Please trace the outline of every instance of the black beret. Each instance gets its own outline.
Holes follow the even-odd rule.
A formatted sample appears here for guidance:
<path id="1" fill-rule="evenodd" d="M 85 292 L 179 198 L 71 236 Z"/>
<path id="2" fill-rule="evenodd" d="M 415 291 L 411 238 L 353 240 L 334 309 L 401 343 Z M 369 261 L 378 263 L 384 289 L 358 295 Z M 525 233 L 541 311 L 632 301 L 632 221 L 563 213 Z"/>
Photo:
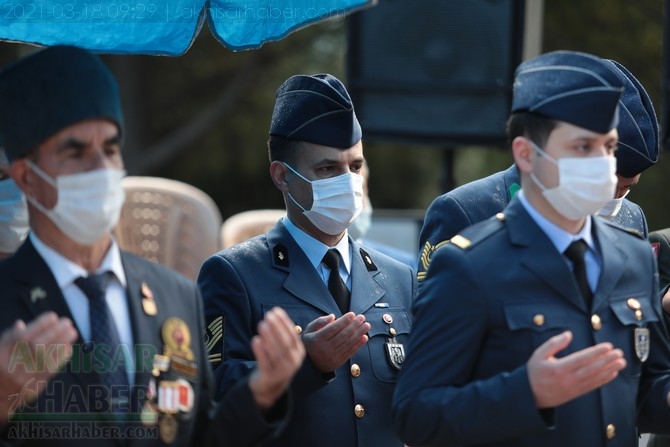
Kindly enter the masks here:
<path id="1" fill-rule="evenodd" d="M 624 81 L 620 74 L 611 69 L 611 64 L 607 64 L 601 59 L 589 54 L 570 51 L 555 51 L 538 56 L 522 63 L 516 69 L 513 90 L 512 113 L 526 111 L 569 123 L 599 133 L 606 133 L 617 126 L 617 105 L 623 90 Z"/>
<path id="2" fill-rule="evenodd" d="M 608 61 L 614 70 L 618 70 L 623 76 L 625 80 L 624 92 L 619 102 L 619 122 L 617 127 L 619 136 L 618 148 L 615 153 L 617 160 L 617 174 L 629 178 L 634 177 L 657 162 L 659 155 L 659 132 L 657 118 L 651 101 L 645 89 L 633 75 L 617 61 Z"/>
<path id="3" fill-rule="evenodd" d="M 270 129 L 270 135 L 277 136 L 333 147 L 346 149 L 352 147 L 361 140 L 362 136 L 361 128 L 355 114 L 353 104 L 347 91 L 341 81 L 329 74 L 317 74 L 315 75 L 296 75 L 291 77 L 282 84 L 277 91 Z"/>
<path id="4" fill-rule="evenodd" d="M 85 50 L 69 46 L 55 46 L 40 51 L 21 59 L 0 71 L 0 137 L 10 160 L 23 156 L 54 134 L 71 125 L 89 119 L 107 119 L 115 123 L 121 133 L 123 129 L 123 117 L 117 84 L 111 72 L 98 57 Z"/>

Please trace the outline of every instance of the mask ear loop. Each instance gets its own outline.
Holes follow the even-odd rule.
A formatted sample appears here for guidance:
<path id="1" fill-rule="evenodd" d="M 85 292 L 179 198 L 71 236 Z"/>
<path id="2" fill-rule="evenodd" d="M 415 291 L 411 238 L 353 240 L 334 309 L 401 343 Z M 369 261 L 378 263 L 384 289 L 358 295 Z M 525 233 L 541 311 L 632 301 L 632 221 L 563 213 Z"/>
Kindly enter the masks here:
<path id="1" fill-rule="evenodd" d="M 32 171 L 40 177 L 40 178 L 51 186 L 58 192 L 57 182 L 47 174 L 40 168 L 30 160 L 26 159 L 26 163 Z M 33 195 L 29 194 L 25 194 L 26 200 L 41 212 L 46 215 L 51 211 L 56 208 L 58 202 L 58 198 L 56 199 L 56 203 L 52 209 L 48 209 L 37 200 Z"/>
<path id="2" fill-rule="evenodd" d="M 291 167 L 288 163 L 282 162 L 281 163 L 300 178 L 310 184 L 312 183 L 311 181 L 307 179 Z M 297 202 L 290 192 L 287 192 L 289 198 L 301 209 L 303 213 L 307 211 L 302 205 Z"/>
<path id="3" fill-rule="evenodd" d="M 46 182 L 56 189 L 57 189 L 57 182 L 40 168 L 30 160 L 26 159 L 25 161 L 32 171 L 34 172 L 41 178 Z"/>
<path id="4" fill-rule="evenodd" d="M 527 137 L 526 139 L 531 145 L 536 152 L 542 157 L 548 160 L 554 164 L 554 165 L 558 165 L 557 161 L 550 156 L 542 149 L 532 140 Z M 548 189 L 541 183 L 533 171 L 529 174 L 531 179 L 540 189 L 540 190 L 544 192 Z"/>

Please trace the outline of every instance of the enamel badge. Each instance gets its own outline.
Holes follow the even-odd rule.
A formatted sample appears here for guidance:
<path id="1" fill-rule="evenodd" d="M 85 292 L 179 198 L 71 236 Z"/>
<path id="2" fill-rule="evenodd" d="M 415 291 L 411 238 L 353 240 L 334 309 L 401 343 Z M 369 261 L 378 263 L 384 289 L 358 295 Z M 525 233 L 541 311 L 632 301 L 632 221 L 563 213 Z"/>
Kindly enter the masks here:
<path id="1" fill-rule="evenodd" d="M 637 356 L 641 362 L 645 362 L 648 358 L 650 347 L 650 339 L 649 334 L 650 332 L 648 328 L 637 327 L 639 328 L 635 328 L 634 335 L 634 341 L 635 351 Z"/>
<path id="2" fill-rule="evenodd" d="M 147 283 L 143 282 L 141 285 L 142 303 L 143 310 L 147 316 L 155 316 L 157 313 L 157 308 L 156 304 L 154 300 L 153 294 Z"/>
<path id="3" fill-rule="evenodd" d="M 395 337 L 391 338 L 385 344 L 387 356 L 392 366 L 398 370 L 402 369 L 402 364 L 404 363 L 405 355 L 404 347 L 402 343 L 398 343 Z"/>
<path id="4" fill-rule="evenodd" d="M 165 345 L 164 350 L 164 355 L 168 357 L 176 356 L 191 361 L 194 359 L 194 354 L 190 347 L 191 339 L 189 327 L 187 325 L 182 319 L 175 317 L 171 317 L 164 322 L 162 329 L 162 337 Z"/>

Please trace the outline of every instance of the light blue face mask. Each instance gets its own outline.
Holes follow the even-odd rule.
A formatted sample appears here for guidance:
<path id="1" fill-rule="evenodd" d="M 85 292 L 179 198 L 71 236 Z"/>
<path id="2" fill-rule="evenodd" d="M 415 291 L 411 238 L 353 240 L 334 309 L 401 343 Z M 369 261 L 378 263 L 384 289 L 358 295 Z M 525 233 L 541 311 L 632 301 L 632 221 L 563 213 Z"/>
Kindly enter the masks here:
<path id="1" fill-rule="evenodd" d="M 10 178 L 4 180 L 0 180 L 0 252 L 7 253 L 12 253 L 16 251 L 25 238 L 29 230 L 29 223 L 27 206 L 25 196 L 12 179 Z"/>
<path id="2" fill-rule="evenodd" d="M 286 167 L 307 183 L 311 183 L 313 198 L 313 202 L 309 211 L 296 201 L 289 192 L 288 197 L 302 210 L 304 215 L 321 231 L 330 235 L 337 235 L 345 231 L 359 214 L 363 206 L 363 179 L 361 175 L 349 172 L 338 176 L 317 180 L 308 180 L 285 162 Z"/>

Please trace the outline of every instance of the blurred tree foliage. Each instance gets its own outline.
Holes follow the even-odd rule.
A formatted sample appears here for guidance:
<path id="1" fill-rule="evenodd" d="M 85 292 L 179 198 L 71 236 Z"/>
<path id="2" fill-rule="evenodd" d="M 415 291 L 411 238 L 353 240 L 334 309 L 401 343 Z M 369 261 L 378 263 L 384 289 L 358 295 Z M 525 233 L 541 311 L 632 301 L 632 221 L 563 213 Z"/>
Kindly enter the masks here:
<path id="1" fill-rule="evenodd" d="M 286 78 L 297 73 L 329 72 L 345 80 L 346 25 L 342 18 L 305 28 L 278 42 L 267 44 L 260 49 L 235 53 L 225 48 L 213 38 L 205 27 L 189 50 L 180 57 L 134 56 L 104 56 L 120 80 L 126 117 L 126 164 L 130 175 L 152 175 L 178 179 L 197 186 L 214 198 L 224 218 L 250 208 L 283 208 L 281 196 L 269 180 L 266 142 L 275 91 Z M 663 6 L 661 0 L 611 0 L 545 1 L 543 51 L 569 49 L 589 52 L 617 60 L 629 68 L 647 88 L 654 101 L 660 120 L 662 61 L 662 28 Z M 371 167 L 370 190 L 375 209 L 414 209 L 420 214 L 441 191 L 444 157 L 443 149 L 422 144 L 402 145 L 365 141 L 365 153 Z M 663 156 L 660 162 L 644 174 L 641 184 L 628 197 L 644 206 L 652 229 L 670 226 L 670 218 L 665 211 L 670 204 L 670 195 L 657 193 L 667 190 L 670 165 Z M 513 161 L 505 148 L 463 147 L 454 151 L 454 181 L 458 185 L 507 167 Z M 0 62 L 4 64 L 29 50 L 28 46 L 4 43 L 0 45 Z"/>
<path id="2" fill-rule="evenodd" d="M 635 2 L 619 1 L 603 2 L 595 0 L 564 0 L 560 2 L 545 1 L 544 50 L 567 49 L 585 51 L 618 61 L 628 68 L 642 83 L 653 101 L 659 121 L 661 121 L 663 61 L 663 0 L 640 0 Z M 667 152 L 661 152 L 658 163 L 643 173 L 639 185 L 632 189 L 628 198 L 641 205 L 645 212 L 651 230 L 670 226 L 670 193 L 670 161 Z"/>

